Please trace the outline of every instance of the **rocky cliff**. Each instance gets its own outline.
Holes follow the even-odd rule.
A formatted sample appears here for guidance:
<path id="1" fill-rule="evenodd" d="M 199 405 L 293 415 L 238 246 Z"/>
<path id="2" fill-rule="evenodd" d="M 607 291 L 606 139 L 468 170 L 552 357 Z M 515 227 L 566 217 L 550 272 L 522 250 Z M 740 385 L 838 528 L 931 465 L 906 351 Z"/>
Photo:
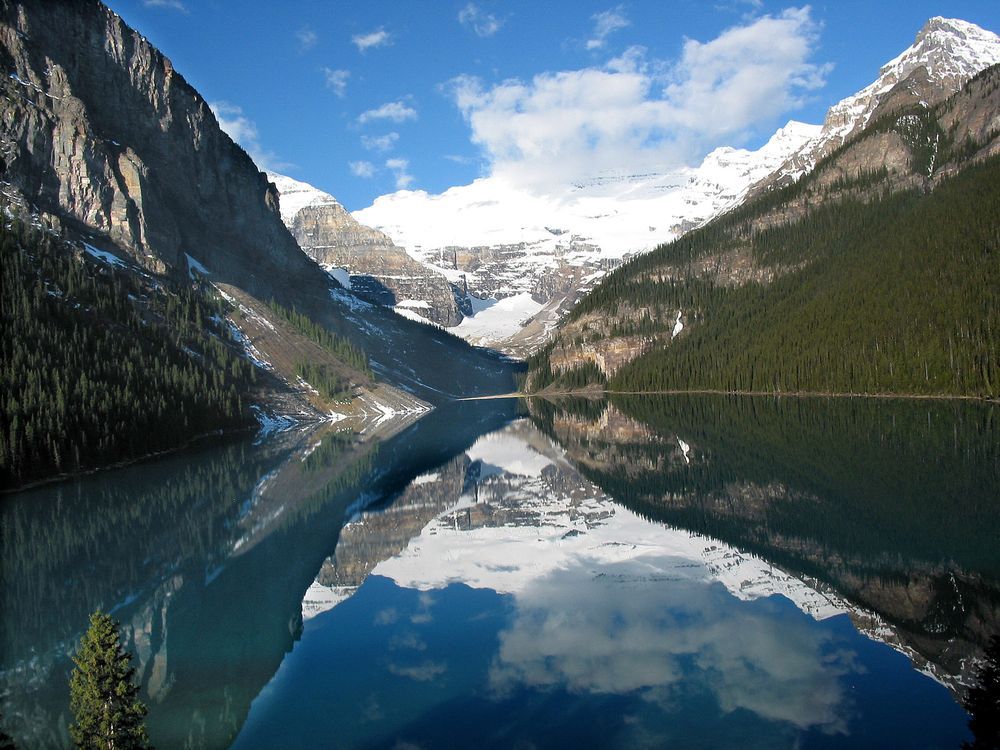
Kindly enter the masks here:
<path id="1" fill-rule="evenodd" d="M 304 252 L 327 270 L 343 269 L 350 278 L 338 277 L 359 296 L 377 304 L 410 310 L 430 321 L 446 327 L 457 325 L 463 317 L 456 300 L 456 291 L 445 277 L 411 258 L 402 248 L 397 247 L 387 235 L 359 223 L 331 196 L 307 184 L 276 173 L 268 173 L 280 194 L 282 218 Z"/>
<path id="2" fill-rule="evenodd" d="M 7 72 L 0 83 L 0 188 L 4 205 L 62 233 L 114 252 L 149 272 L 185 277 L 194 268 L 217 284 L 233 286 L 261 302 L 272 299 L 303 312 L 365 351 L 380 379 L 434 400 L 456 393 L 508 390 L 512 381 L 509 367 L 427 326 L 420 326 L 342 292 L 326 272 L 301 251 L 280 217 L 278 192 L 245 152 L 223 132 L 206 102 L 145 38 L 97 0 L 0 0 L 0 62 Z"/>
<path id="3" fill-rule="evenodd" d="M 187 272 L 188 255 L 221 277 L 252 289 L 269 284 L 279 270 L 286 277 L 316 278 L 277 216 L 277 194 L 246 153 L 221 131 L 206 102 L 147 40 L 99 2 L 4 1 L 0 21 L 0 59 L 6 73 L 0 85 L 0 132 L 5 192 L 35 207 L 52 224 L 96 236 L 125 250 L 141 267 L 160 273 Z"/>

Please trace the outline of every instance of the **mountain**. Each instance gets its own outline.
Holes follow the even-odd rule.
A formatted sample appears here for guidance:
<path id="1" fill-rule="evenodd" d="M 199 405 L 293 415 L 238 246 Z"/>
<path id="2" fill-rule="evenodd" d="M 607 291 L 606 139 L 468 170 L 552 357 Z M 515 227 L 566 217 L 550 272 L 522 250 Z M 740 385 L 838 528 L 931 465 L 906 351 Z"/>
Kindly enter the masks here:
<path id="1" fill-rule="evenodd" d="M 701 224 L 741 200 L 747 188 L 777 169 L 790 155 L 817 134 L 818 127 L 792 121 L 756 151 L 723 147 L 711 152 L 698 167 L 640 174 L 604 173 L 566 187 L 562 195 L 538 196 L 492 176 L 432 196 L 423 191 L 402 191 L 378 198 L 371 207 L 355 212 L 355 219 L 388 235 L 418 261 L 468 289 L 474 314 L 452 331 L 468 340 L 522 356 L 542 345 L 557 322 L 595 282 L 634 253 L 644 252 Z"/>
<path id="2" fill-rule="evenodd" d="M 382 379 L 434 400 L 448 393 L 493 389 L 509 381 L 509 372 L 493 358 L 426 326 L 419 326 L 343 292 L 324 270 L 302 252 L 279 216 L 279 193 L 248 156 L 221 128 L 204 99 L 142 35 L 96 0 L 50 2 L 27 0 L 5 3 L 0 23 L 0 57 L 9 73 L 0 84 L 0 149 L 3 155 L 4 203 L 71 239 L 83 239 L 150 273 L 182 279 L 195 270 L 216 285 L 228 286 L 262 303 L 273 298 L 287 309 L 293 307 L 364 350 Z M 448 352 L 444 366 L 437 355 L 423 362 L 419 350 Z"/>
<path id="3" fill-rule="evenodd" d="M 8 73 L 0 81 L 0 201 L 6 217 L 4 297 L 19 301 L 4 308 L 4 352 L 24 352 L 26 359 L 6 359 L 5 375 L 20 393 L 0 415 L 6 435 L 13 424 L 35 466 L 92 467 L 86 456 L 74 463 L 57 447 L 57 422 L 114 414 L 115 421 L 94 428 L 103 443 L 87 450 L 106 461 L 138 457 L 128 438 L 150 413 L 176 412 L 178 428 L 157 436 L 149 450 L 172 448 L 203 432 L 248 422 L 253 409 L 266 424 L 275 425 L 275 412 L 294 419 L 327 419 L 330 412 L 416 413 L 452 397 L 510 390 L 511 364 L 428 325 L 413 322 L 351 294 L 301 250 L 279 215 L 279 191 L 221 128 L 205 100 L 143 36 L 97 0 L 19 0 L 0 7 L 0 63 Z M 91 336 L 119 338 L 101 345 L 121 354 L 117 372 L 85 360 L 92 352 L 74 350 Z M 256 379 L 248 377 L 228 359 L 235 352 L 256 364 Z M 154 360 L 163 371 L 177 367 L 184 375 L 136 377 Z M 105 387 L 108 397 L 89 416 L 75 412 Z M 143 326 L 156 327 L 156 354 L 149 352 Z M 155 389 L 153 383 L 182 381 L 185 389 Z M 86 389 L 82 383 L 99 390 L 67 396 L 67 388 Z M 118 379 L 129 379 L 127 388 L 113 387 Z M 77 363 L 64 372 L 56 362 Z M 213 351 L 219 340 L 229 353 Z"/>
<path id="4" fill-rule="evenodd" d="M 456 296 L 464 299 L 465 292 L 453 287 L 445 276 L 415 261 L 383 233 L 360 224 L 330 195 L 310 185 L 280 174 L 269 172 L 268 177 L 277 188 L 280 198 L 281 217 L 303 251 L 354 293 L 370 302 L 394 308 L 403 315 L 416 313 L 423 319 L 444 326 L 456 326 L 463 318 Z"/>
<path id="5" fill-rule="evenodd" d="M 786 184 L 809 171 L 821 160 L 880 116 L 895 108 L 917 104 L 928 107 L 937 104 L 981 71 L 1000 62 L 1000 39 L 994 33 L 962 20 L 934 17 L 927 22 L 917 35 L 913 45 L 882 67 L 876 80 L 855 94 L 845 98 L 829 109 L 820 133 L 800 147 L 787 161 L 756 190 L 776 184 Z"/>
<path id="6" fill-rule="evenodd" d="M 895 108 L 921 102 L 930 107 L 959 90 L 974 75 L 1000 60 L 1000 45 L 995 34 L 963 21 L 936 17 L 927 22 L 912 46 L 882 68 L 876 81 L 831 108 L 822 127 L 790 122 L 758 151 L 718 148 L 697 167 L 642 174 L 602 173 L 576 182 L 555 195 L 534 195 L 492 176 L 432 196 L 422 191 L 402 191 L 380 197 L 369 207 L 354 213 L 358 221 L 383 231 L 415 258 L 455 280 L 467 281 L 476 315 L 452 331 L 465 338 L 523 356 L 531 353 L 548 341 L 555 326 L 596 283 L 623 261 L 674 239 L 740 204 L 748 197 L 794 181 L 871 122 Z"/>
<path id="7" fill-rule="evenodd" d="M 747 201 L 705 226 L 630 263 L 604 280 L 565 320 L 552 344 L 533 361 L 532 387 L 541 388 L 560 382 L 566 387 L 609 380 L 615 389 L 707 389 L 729 391 L 824 391 L 995 396 L 1000 378 L 996 365 L 1000 274 L 996 261 L 997 196 L 1000 192 L 1000 65 L 985 69 L 953 93 L 955 66 L 934 65 L 926 40 L 938 38 L 934 49 L 956 50 L 940 41 L 939 29 L 951 27 L 935 18 L 921 31 L 916 45 L 927 64 L 883 67 L 884 81 L 856 112 L 860 126 L 844 125 L 853 134 L 820 157 L 814 168 L 790 183 L 779 173 L 753 189 Z M 948 37 L 964 50 L 967 38 L 950 33 Z M 1000 40 L 992 36 L 994 54 L 1000 54 Z"/>

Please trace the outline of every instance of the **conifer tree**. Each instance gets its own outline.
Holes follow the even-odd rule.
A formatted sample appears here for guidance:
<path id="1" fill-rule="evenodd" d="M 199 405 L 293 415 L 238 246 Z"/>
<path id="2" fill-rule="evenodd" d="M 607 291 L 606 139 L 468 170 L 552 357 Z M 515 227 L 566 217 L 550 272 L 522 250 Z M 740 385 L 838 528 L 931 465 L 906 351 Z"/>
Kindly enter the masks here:
<path id="1" fill-rule="evenodd" d="M 0 750 L 16 750 L 16 746 L 12 737 L 0 727 Z M 0 714 L 0 722 L 2 722 L 2 714 Z"/>
<path id="2" fill-rule="evenodd" d="M 971 716 L 969 726 L 975 738 L 972 743 L 965 742 L 962 746 L 968 750 L 997 750 L 1000 746 L 1000 635 L 993 635 L 986 651 L 986 661 L 979 670 L 977 685 L 969 690 L 964 704 Z"/>
<path id="3" fill-rule="evenodd" d="M 69 728 L 71 736 L 77 747 L 89 750 L 130 750 L 149 747 L 144 721 L 147 708 L 138 698 L 138 686 L 134 683 L 135 670 L 130 664 L 132 657 L 121 645 L 118 624 L 108 615 L 98 610 L 91 615 L 89 628 L 82 638 L 77 653 L 73 659 L 75 666 L 70 680 L 71 708 L 76 720 Z"/>

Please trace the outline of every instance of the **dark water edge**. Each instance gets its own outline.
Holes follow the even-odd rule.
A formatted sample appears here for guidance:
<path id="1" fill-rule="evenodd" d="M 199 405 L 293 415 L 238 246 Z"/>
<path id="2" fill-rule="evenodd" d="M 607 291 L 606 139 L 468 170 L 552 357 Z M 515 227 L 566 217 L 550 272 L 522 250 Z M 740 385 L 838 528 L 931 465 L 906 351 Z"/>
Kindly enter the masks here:
<path id="1" fill-rule="evenodd" d="M 464 409 L 460 423 L 439 409 L 384 443 L 370 443 L 330 432 L 286 433 L 258 445 L 249 440 L 99 474 L 0 498 L 3 538 L 0 590 L 3 715 L 9 732 L 26 747 L 67 747 L 69 655 L 86 626 L 88 613 L 99 606 L 119 618 L 140 664 L 139 677 L 150 711 L 148 723 L 154 743 L 162 747 L 184 746 L 225 747 L 236 733 L 251 701 L 292 646 L 301 626 L 301 598 L 323 560 L 336 547 L 338 532 L 354 504 L 387 502 L 418 473 L 441 462 L 514 415 L 513 403 Z"/>
<path id="2" fill-rule="evenodd" d="M 997 407 L 988 404 L 675 396 L 627 400 L 541 402 L 481 401 L 440 408 L 383 444 L 325 429 L 220 445 L 0 498 L 3 544 L 0 550 L 0 674 L 4 722 L 24 746 L 67 747 L 69 654 L 94 607 L 114 610 L 135 652 L 153 740 L 158 747 L 228 747 L 238 735 L 240 747 L 392 747 L 398 740 L 435 748 L 480 739 L 485 746 L 589 744 L 639 746 L 658 736 L 680 746 L 719 746 L 740 735 L 747 745 L 954 747 L 967 735 L 958 698 L 977 654 L 1000 620 L 1000 447 Z M 371 570 L 404 550 L 437 515 L 474 497 L 467 530 L 540 522 L 518 506 L 527 486 L 545 503 L 594 492 L 651 526 L 720 540 L 848 603 L 850 612 L 814 622 L 780 593 L 745 601 L 713 586 L 639 582 L 636 596 L 591 587 L 586 574 L 556 582 L 582 602 L 615 601 L 615 615 L 567 603 L 556 615 L 527 594 L 553 582 L 543 578 L 517 596 L 456 583 L 426 592 L 442 617 L 419 626 L 424 655 L 396 675 L 385 666 L 397 630 L 372 631 L 371 617 L 390 606 L 414 614 L 420 594 Z M 693 655 L 668 662 L 681 678 L 616 693 L 559 680 L 536 684 L 505 661 L 501 646 L 529 625 L 569 613 L 578 619 L 571 633 L 620 627 L 621 641 L 592 641 L 613 656 L 639 628 L 655 622 L 675 601 L 681 620 L 720 611 L 719 622 L 764 619 L 776 633 L 809 632 L 822 664 L 838 665 L 837 689 L 867 696 L 843 717 L 848 733 L 826 719 L 803 724 L 729 702 Z M 547 465 L 537 478 L 494 466 L 474 449 L 490 433 L 510 442 Z M 353 596 L 303 623 L 304 596 L 311 586 L 345 575 L 352 558 Z M 360 684 L 383 706 L 378 721 L 361 722 Z M 501 666 L 516 677 L 500 695 L 491 681 Z M 892 735 L 908 706 L 920 705 L 919 719 Z M 772 663 L 752 650 L 739 657 L 767 673 Z M 687 633 L 659 623 L 663 642 Z M 510 423 L 528 409 L 534 422 Z M 344 523 L 360 517 L 344 540 Z"/>

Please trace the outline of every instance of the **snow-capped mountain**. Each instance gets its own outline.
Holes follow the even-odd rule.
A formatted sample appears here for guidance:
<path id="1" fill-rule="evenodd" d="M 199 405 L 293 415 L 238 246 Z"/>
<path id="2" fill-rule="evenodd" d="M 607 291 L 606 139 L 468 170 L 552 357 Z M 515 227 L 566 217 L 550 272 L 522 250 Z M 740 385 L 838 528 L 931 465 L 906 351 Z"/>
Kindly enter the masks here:
<path id="1" fill-rule="evenodd" d="M 381 230 L 415 259 L 456 282 L 467 282 L 474 313 L 452 331 L 476 343 L 489 344 L 518 355 L 531 352 L 544 342 L 560 316 L 610 270 L 632 254 L 644 252 L 707 221 L 774 182 L 797 179 L 850 136 L 865 127 L 900 86 L 929 106 L 959 90 L 972 76 L 1000 60 L 1000 37 L 966 21 L 935 17 L 926 24 L 911 47 L 882 67 L 876 81 L 831 108 L 822 126 L 790 122 L 756 152 L 725 147 L 711 152 L 699 166 L 641 174 L 603 173 L 567 186 L 558 194 L 536 195 L 492 175 L 438 194 L 406 190 L 379 197 L 372 206 L 353 213 L 359 222 Z M 918 83 L 914 72 L 925 71 Z"/>
<path id="2" fill-rule="evenodd" d="M 342 206 L 333 196 L 309 184 L 275 172 L 267 171 L 267 178 L 274 184 L 280 194 L 279 207 L 281 217 L 286 226 L 291 226 L 296 215 L 305 207 Z"/>
<path id="3" fill-rule="evenodd" d="M 443 325 L 454 325 L 462 321 L 461 307 L 465 289 L 453 288 L 445 276 L 415 261 L 383 233 L 358 223 L 333 196 L 309 184 L 278 173 L 268 172 L 268 178 L 278 190 L 281 218 L 303 251 L 321 265 L 344 286 L 367 301 L 394 308 L 401 314 Z"/>
<path id="4" fill-rule="evenodd" d="M 521 355 L 539 345 L 561 314 L 606 273 L 634 253 L 643 252 L 672 239 L 741 201 L 748 188 L 774 171 L 791 154 L 817 135 L 819 127 L 791 121 L 757 151 L 724 147 L 711 152 L 699 166 L 642 174 L 604 173 L 568 186 L 561 195 L 537 195 L 496 177 L 483 178 L 434 196 L 422 191 L 401 191 L 378 198 L 372 206 L 354 213 L 355 219 L 384 233 L 417 260 L 457 283 L 467 284 L 474 313 L 452 331 L 476 343 L 492 345 Z"/>
<path id="5" fill-rule="evenodd" d="M 822 127 L 815 137 L 800 147 L 766 183 L 794 180 L 811 170 L 815 164 L 869 124 L 900 83 L 925 106 L 934 105 L 962 88 L 965 83 L 981 71 L 1000 62 L 1000 37 L 974 24 L 958 19 L 948 19 L 938 16 L 929 20 L 917 35 L 914 43 L 894 59 L 883 65 L 876 80 L 857 93 L 843 99 L 829 109 Z M 906 81 L 923 68 L 924 76 Z"/>

